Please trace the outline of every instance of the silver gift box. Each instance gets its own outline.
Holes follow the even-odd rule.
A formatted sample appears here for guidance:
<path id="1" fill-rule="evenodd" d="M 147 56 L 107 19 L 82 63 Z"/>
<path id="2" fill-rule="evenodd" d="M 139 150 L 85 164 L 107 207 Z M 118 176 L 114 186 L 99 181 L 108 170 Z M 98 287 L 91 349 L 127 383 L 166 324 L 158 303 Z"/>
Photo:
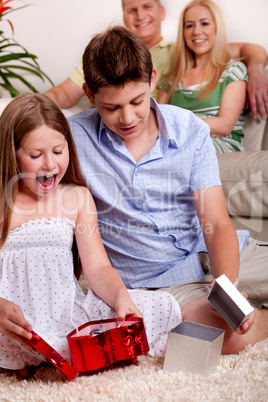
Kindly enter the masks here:
<path id="1" fill-rule="evenodd" d="M 224 335 L 224 330 L 187 321 L 184 321 L 170 332 L 169 332 L 166 352 L 164 362 L 164 370 L 172 372 L 177 372 L 181 371 L 186 372 L 193 372 L 206 377 L 209 376 L 219 363 L 222 347 Z"/>
<path id="2" fill-rule="evenodd" d="M 227 277 L 224 274 L 216 279 L 210 292 L 207 298 L 208 300 L 223 318 L 231 327 L 235 331 L 242 323 L 245 320 L 249 317 L 254 310 L 253 308 L 241 293 L 237 289 Z"/>

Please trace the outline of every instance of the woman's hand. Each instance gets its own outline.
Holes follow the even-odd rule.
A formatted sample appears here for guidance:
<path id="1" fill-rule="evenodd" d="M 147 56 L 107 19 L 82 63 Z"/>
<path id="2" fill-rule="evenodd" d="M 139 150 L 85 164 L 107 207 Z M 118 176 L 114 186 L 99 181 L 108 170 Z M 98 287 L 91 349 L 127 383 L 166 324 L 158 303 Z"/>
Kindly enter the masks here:
<path id="1" fill-rule="evenodd" d="M 14 340 L 28 349 L 31 349 L 30 345 L 25 339 L 25 338 L 30 340 L 32 337 L 32 327 L 25 319 L 20 307 L 14 303 L 6 299 L 0 298 L 0 332 L 5 335 Z"/>

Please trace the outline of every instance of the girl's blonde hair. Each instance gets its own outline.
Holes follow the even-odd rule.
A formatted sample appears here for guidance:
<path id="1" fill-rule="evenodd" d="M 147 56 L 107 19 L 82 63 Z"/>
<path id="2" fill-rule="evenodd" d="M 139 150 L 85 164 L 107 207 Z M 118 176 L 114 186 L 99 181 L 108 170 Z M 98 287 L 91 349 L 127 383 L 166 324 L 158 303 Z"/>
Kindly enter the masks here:
<path id="1" fill-rule="evenodd" d="M 0 118 L 0 134 L 1 138 L 0 157 L 0 201 L 2 216 L 3 227 L 0 239 L 0 249 L 2 248 L 7 238 L 10 228 L 11 218 L 13 205 L 18 191 L 18 182 L 19 178 L 16 157 L 16 152 L 20 147 L 32 131 L 44 125 L 46 125 L 56 131 L 60 132 L 65 138 L 68 144 L 69 154 L 69 164 L 65 174 L 61 182 L 67 184 L 75 184 L 81 186 L 87 186 L 81 171 L 80 165 L 75 145 L 68 123 L 64 115 L 55 103 L 46 96 L 39 94 L 24 94 L 17 97 L 9 103 L 3 112 Z"/>
<path id="2" fill-rule="evenodd" d="M 215 87 L 223 71 L 228 64 L 231 58 L 227 43 L 225 25 L 222 13 L 219 7 L 212 0 L 193 0 L 185 6 L 180 15 L 177 39 L 175 47 L 174 63 L 169 74 L 165 78 L 163 84 L 163 88 L 170 87 L 168 93 L 168 99 L 170 98 L 174 90 L 188 69 L 194 67 L 195 63 L 195 59 L 194 54 L 186 45 L 184 37 L 184 22 L 186 11 L 195 6 L 206 6 L 210 11 L 214 20 L 216 28 L 216 38 L 210 55 L 210 59 L 205 71 L 203 82 L 209 81 L 202 89 L 199 94 L 200 99 L 201 98 L 209 95 Z"/>

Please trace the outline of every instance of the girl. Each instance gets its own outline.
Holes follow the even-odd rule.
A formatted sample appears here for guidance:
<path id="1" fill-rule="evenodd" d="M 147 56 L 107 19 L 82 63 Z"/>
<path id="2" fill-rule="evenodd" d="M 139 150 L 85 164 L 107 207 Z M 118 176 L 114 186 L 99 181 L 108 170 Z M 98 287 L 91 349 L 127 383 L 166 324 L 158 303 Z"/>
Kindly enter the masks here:
<path id="1" fill-rule="evenodd" d="M 66 337 L 69 332 L 83 323 L 94 320 L 117 317 L 118 324 L 124 320 L 126 315 L 143 316 L 146 323 L 149 346 L 151 355 L 164 355 L 167 333 L 181 321 L 180 307 L 170 294 L 162 292 L 130 291 L 131 299 L 120 277 L 110 264 L 99 234 L 96 208 L 81 172 L 75 147 L 67 121 L 61 111 L 50 99 L 43 95 L 26 94 L 17 97 L 6 107 L 0 119 L 1 142 L 0 159 L 1 183 L 0 294 L 0 366 L 18 371 L 20 375 L 27 377 L 27 367 L 39 365 L 44 359 L 39 353 L 30 349 L 27 339 L 31 339 L 32 329 L 61 354 L 70 361 Z M 86 280 L 90 287 L 87 296 L 83 293 L 74 275 L 72 248 L 74 236 Z"/>
<path id="2" fill-rule="evenodd" d="M 240 151 L 245 150 L 242 144 L 244 119 L 242 112 L 245 102 L 247 73 L 245 65 L 239 61 L 232 61 L 227 45 L 224 22 L 221 11 L 215 3 L 209 0 L 194 0 L 189 3 L 181 13 L 173 67 L 168 75 L 161 84 L 158 99 L 159 103 L 169 103 L 192 111 L 210 126 L 212 139 L 217 153 Z"/>

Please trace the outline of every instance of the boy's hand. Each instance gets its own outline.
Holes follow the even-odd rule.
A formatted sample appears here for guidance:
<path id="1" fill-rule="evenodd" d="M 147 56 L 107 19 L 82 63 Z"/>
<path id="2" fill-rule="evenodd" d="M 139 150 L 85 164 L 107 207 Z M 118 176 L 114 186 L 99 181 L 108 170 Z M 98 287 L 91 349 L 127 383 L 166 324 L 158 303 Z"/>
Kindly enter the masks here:
<path id="1" fill-rule="evenodd" d="M 210 290 L 211 289 L 216 279 L 217 278 L 213 278 L 213 279 L 209 285 Z"/>
<path id="2" fill-rule="evenodd" d="M 242 335 L 248 332 L 252 326 L 254 322 L 255 317 L 255 313 L 253 312 L 248 319 L 243 322 L 239 328 L 238 326 L 237 333 L 240 335 Z M 243 291 L 241 291 L 241 293 L 247 300 L 247 294 Z"/>
<path id="3" fill-rule="evenodd" d="M 242 335 L 248 332 L 252 326 L 254 322 L 255 315 L 254 311 L 247 320 L 242 323 L 240 327 L 238 327 L 237 332 L 240 335 Z"/>
<path id="4" fill-rule="evenodd" d="M 28 349 L 31 349 L 30 345 L 24 338 L 31 340 L 32 336 L 32 327 L 25 319 L 20 307 L 8 300 L 0 298 L 0 332 L 5 335 L 14 340 Z"/>
<path id="5" fill-rule="evenodd" d="M 252 326 L 253 325 L 255 316 L 254 317 L 254 312 L 253 312 L 248 319 L 243 322 L 240 327 L 239 326 L 236 332 L 240 335 L 242 335 L 248 332 Z M 210 288 L 211 289 L 216 279 L 214 277 L 209 286 Z M 239 292 L 247 299 L 247 294 L 243 291 Z"/>

